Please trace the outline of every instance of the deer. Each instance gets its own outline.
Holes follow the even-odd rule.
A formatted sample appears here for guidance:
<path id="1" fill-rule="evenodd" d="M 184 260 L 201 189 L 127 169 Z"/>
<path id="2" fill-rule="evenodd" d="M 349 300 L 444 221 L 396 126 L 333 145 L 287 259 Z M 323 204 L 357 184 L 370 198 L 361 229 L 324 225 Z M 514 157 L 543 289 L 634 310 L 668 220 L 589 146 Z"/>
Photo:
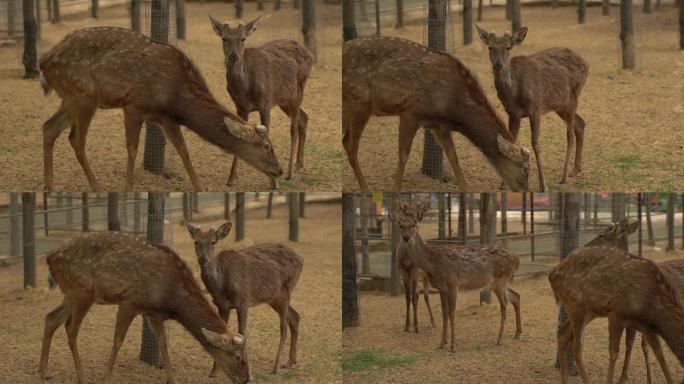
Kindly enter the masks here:
<path id="1" fill-rule="evenodd" d="M 653 349 L 664 372 L 668 383 L 673 383 L 665 362 L 662 350 L 657 336 L 661 336 L 679 359 L 680 363 L 684 362 L 684 312 L 673 283 L 653 261 L 629 254 L 626 249 L 626 236 L 638 227 L 638 222 L 626 227 L 623 220 L 612 235 L 594 239 L 584 247 L 573 250 L 569 255 L 550 271 L 549 279 L 558 303 L 563 305 L 568 315 L 568 321 L 560 325 L 558 332 L 558 356 L 560 356 L 561 382 L 567 384 L 567 347 L 572 341 L 572 349 L 583 383 L 588 384 L 589 380 L 582 360 L 582 333 L 587 324 L 596 317 L 607 317 L 609 322 L 609 342 L 610 358 L 607 383 L 612 383 L 619 349 L 619 344 L 624 328 L 628 329 L 626 360 L 620 382 L 627 379 L 626 373 L 631 346 L 636 330 L 642 331 L 644 342 Z"/>
<path id="2" fill-rule="evenodd" d="M 294 367 L 297 363 L 297 346 L 300 315 L 290 304 L 291 296 L 300 276 L 303 266 L 303 259 L 296 253 L 285 245 L 274 243 L 263 243 L 248 247 L 238 251 L 225 250 L 215 255 L 214 250 L 216 244 L 228 235 L 232 226 L 232 222 L 227 222 L 215 229 L 211 228 L 207 232 L 187 221 L 186 226 L 195 244 L 196 255 L 201 271 L 201 278 L 213 299 L 221 318 L 228 324 L 231 309 L 236 309 L 238 320 L 238 332 L 246 336 L 248 309 L 253 306 L 264 303 L 272 307 L 280 319 L 280 340 L 272 373 L 277 373 L 289 326 L 291 337 L 288 363 L 282 364 L 282 368 Z M 215 377 L 218 367 L 215 361 L 209 377 Z"/>
<path id="3" fill-rule="evenodd" d="M 228 22 L 221 22 L 209 16 L 213 30 L 223 41 L 222 46 L 225 57 L 227 90 L 237 109 L 238 115 L 247 122 L 249 112 L 258 111 L 261 124 L 270 130 L 270 110 L 277 105 L 290 119 L 291 144 L 287 180 L 291 180 L 295 171 L 300 171 L 304 166 L 304 148 L 309 117 L 301 107 L 306 83 L 310 75 L 314 60 L 312 53 L 296 40 L 284 39 L 273 40 L 257 47 L 245 47 L 245 41 L 255 31 L 261 16 L 247 23 L 240 22 L 232 28 Z M 234 157 L 227 185 L 233 185 L 237 179 L 238 157 Z"/>
<path id="4" fill-rule="evenodd" d="M 48 361 L 52 337 L 59 326 L 64 323 L 79 383 L 87 383 L 78 351 L 77 338 L 82 321 L 93 304 L 118 305 L 113 346 L 105 367 L 104 383 L 112 384 L 112 373 L 117 356 L 132 320 L 140 313 L 146 319 L 157 340 L 168 383 L 176 383 L 170 360 L 165 332 L 164 321 L 171 319 L 180 323 L 203 347 L 213 358 L 217 365 L 236 382 L 245 383 L 253 382 L 247 352 L 247 343 L 244 335 L 231 332 L 202 293 L 189 268 L 171 248 L 160 244 L 152 244 L 134 235 L 120 232 L 88 232 L 74 237 L 66 243 L 48 254 L 47 258 L 50 274 L 64 295 L 63 303 L 46 315 L 39 369 L 42 380 L 49 380 L 51 376 L 48 372 Z"/>
<path id="5" fill-rule="evenodd" d="M 514 339 L 519 339 L 522 333 L 520 306 L 520 295 L 508 286 L 519 266 L 519 258 L 498 245 L 473 246 L 433 245 L 428 244 L 419 236 L 418 223 L 422 221 L 427 206 L 421 202 L 411 205 L 398 201 L 390 218 L 398 226 L 401 239 L 412 261 L 425 272 L 431 285 L 439 291 L 442 309 L 443 325 L 441 340 L 439 348 L 443 349 L 447 344 L 447 321 L 451 329 L 450 351 L 455 353 L 454 318 L 458 289 L 472 290 L 490 287 L 499 300 L 501 316 L 497 345 L 501 345 L 505 326 L 507 303 L 511 302 L 515 310 L 516 320 L 516 331 Z"/>
<path id="6" fill-rule="evenodd" d="M 511 50 L 522 43 L 528 31 L 527 27 L 522 27 L 513 33 L 507 32 L 500 38 L 476 25 L 480 39 L 488 48 L 497 94 L 509 117 L 508 124 L 509 130 L 513 136 L 513 142 L 517 141 L 521 118 L 528 117 L 530 122 L 532 146 L 537 164 L 540 192 L 549 191 L 544 177 L 539 142 L 541 116 L 552 111 L 559 115 L 567 125 L 566 140 L 566 156 L 562 175 L 561 184 L 567 181 L 571 153 L 576 139 L 576 150 L 574 167 L 570 176 L 579 175 L 582 165 L 582 151 L 584 139 L 585 121 L 577 112 L 578 102 L 581 92 L 588 76 L 589 66 L 581 56 L 567 48 L 550 48 L 526 56 L 520 55 L 511 57 Z"/>
<path id="7" fill-rule="evenodd" d="M 368 191 L 368 186 L 359 164 L 358 153 L 360 138 L 371 116 L 399 116 L 399 158 L 393 186 L 394 191 L 399 192 L 403 181 L 404 171 L 415 135 L 419 127 L 427 128 L 444 151 L 452 167 L 456 181 L 462 192 L 469 189 L 460 167 L 451 134 L 455 130 L 467 137 L 485 156 L 498 172 L 508 187 L 515 191 L 527 191 L 530 151 L 516 145 L 513 137 L 488 100 L 484 91 L 474 75 L 457 59 L 450 55 L 401 38 L 387 37 L 364 37 L 348 41 L 343 48 L 343 143 L 349 163 L 362 191 Z"/>
<path id="8" fill-rule="evenodd" d="M 429 300 L 429 294 L 430 284 L 425 272 L 416 266 L 411 259 L 405 247 L 400 242 L 397 247 L 397 264 L 402 280 L 404 289 L 406 306 L 405 328 L 405 332 L 409 332 L 411 327 L 410 312 L 411 305 L 413 305 L 413 324 L 415 333 L 419 333 L 418 328 L 417 309 L 418 295 L 417 288 L 419 280 L 422 284 L 423 288 L 423 294 L 424 298 L 430 318 L 431 325 L 436 328 L 436 325 L 431 308 Z"/>
<path id="9" fill-rule="evenodd" d="M 127 153 L 126 191 L 133 190 L 135 161 L 143 122 L 148 121 L 161 125 L 166 136 L 174 146 L 189 175 L 193 187 L 197 192 L 203 188 L 192 164 L 180 128 L 182 124 L 206 141 L 242 159 L 270 178 L 272 188 L 277 188 L 277 178 L 283 174 L 264 126 L 245 123 L 243 119 L 229 111 L 214 98 L 198 68 L 182 51 L 170 45 L 154 41 L 143 35 L 127 29 L 111 27 L 96 27 L 73 31 L 40 58 L 41 82 L 45 96 L 54 90 L 62 100 L 60 107 L 43 125 L 44 181 L 48 191 L 54 191 L 53 152 L 55 141 L 64 130 L 70 126 L 69 140 L 92 189 L 98 191 L 99 185 L 88 162 L 85 149 L 87 133 L 96 109 L 123 108 Z"/>

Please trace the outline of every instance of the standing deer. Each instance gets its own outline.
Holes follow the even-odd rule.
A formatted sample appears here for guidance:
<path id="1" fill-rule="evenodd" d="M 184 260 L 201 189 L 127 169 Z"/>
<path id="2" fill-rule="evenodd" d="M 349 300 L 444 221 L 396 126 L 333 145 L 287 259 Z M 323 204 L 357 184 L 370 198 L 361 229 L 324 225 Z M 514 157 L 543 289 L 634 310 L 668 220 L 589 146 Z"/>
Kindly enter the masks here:
<path id="1" fill-rule="evenodd" d="M 397 247 L 397 265 L 401 275 L 404 289 L 406 306 L 405 331 L 409 333 L 411 324 L 410 315 L 410 308 L 413 304 L 413 324 L 415 333 L 418 333 L 417 307 L 418 297 L 417 287 L 420 280 L 422 282 L 424 298 L 430 318 L 431 325 L 435 328 L 436 324 L 430 307 L 429 296 L 430 283 L 424 271 L 417 267 L 410 257 L 408 252 L 403 244 L 399 243 Z"/>
<path id="2" fill-rule="evenodd" d="M 468 187 L 459 165 L 450 132 L 459 131 L 481 150 L 509 187 L 515 191 L 524 191 L 528 188 L 529 151 L 514 144 L 514 138 L 494 110 L 474 75 L 458 60 L 450 55 L 404 39 L 383 37 L 363 37 L 345 43 L 343 50 L 343 144 L 361 190 L 368 191 L 368 186 L 362 173 L 358 160 L 359 141 L 370 116 L 399 116 L 399 160 L 394 181 L 394 191 L 400 191 L 405 168 L 415 134 L 422 125 L 431 132 L 448 157 L 460 189 L 464 192 Z"/>
<path id="3" fill-rule="evenodd" d="M 440 293 L 443 321 L 443 327 L 440 348 L 444 348 L 447 343 L 447 321 L 451 327 L 451 338 L 450 351 L 455 352 L 454 319 L 458 289 L 471 290 L 479 289 L 489 286 L 496 295 L 500 304 L 501 318 L 497 345 L 501 345 L 504 329 L 508 299 L 513 304 L 516 316 L 516 333 L 514 338 L 518 339 L 522 332 L 520 310 L 520 295 L 508 287 L 519 264 L 519 258 L 498 245 L 484 246 L 476 246 L 428 245 L 419 235 L 418 224 L 423 218 L 426 207 L 421 202 L 413 206 L 399 201 L 391 218 L 397 225 L 407 251 L 413 262 L 426 273 L 430 282 Z"/>
<path id="4" fill-rule="evenodd" d="M 684 309 L 680 303 L 673 285 L 653 261 L 628 254 L 621 243 L 638 226 L 638 222 L 624 229 L 615 229 L 614 234 L 623 233 L 619 242 L 610 236 L 595 239 L 586 246 L 573 251 L 549 273 L 549 280 L 558 301 L 564 306 L 569 320 L 560 326 L 558 332 L 558 353 L 560 360 L 562 384 L 567 382 L 567 346 L 572 341 L 573 353 L 584 384 L 589 383 L 582 357 L 582 333 L 587 324 L 596 317 L 609 317 L 609 341 L 610 359 L 607 382 L 612 384 L 615 365 L 619 351 L 619 342 L 624 329 L 641 330 L 645 341 L 654 350 L 669 383 L 673 383 L 668 371 L 657 335 L 663 337 L 680 361 L 684 364 Z M 628 330 L 628 351 L 621 381 L 626 380 L 627 363 L 633 338 Z"/>
<path id="5" fill-rule="evenodd" d="M 539 142 L 541 116 L 551 111 L 556 112 L 567 124 L 567 144 L 565 161 L 561 183 L 567 182 L 570 158 L 575 138 L 577 142 L 573 176 L 581 173 L 582 151 L 584 136 L 585 122 L 577 113 L 578 100 L 588 75 L 589 65 L 577 54 L 568 48 L 551 48 L 526 56 L 511 57 L 511 51 L 514 46 L 521 44 L 527 33 L 527 27 L 523 27 L 511 34 L 508 32 L 501 37 L 497 37 L 476 25 L 481 40 L 489 48 L 489 57 L 493 67 L 494 80 L 497 94 L 509 116 L 509 129 L 516 142 L 521 118 L 529 117 L 532 135 L 532 143 L 538 170 L 540 191 L 548 191 L 543 173 Z"/>
<path id="6" fill-rule="evenodd" d="M 226 237 L 233 224 L 228 222 L 215 229 L 204 231 L 188 222 L 186 226 L 195 244 L 196 253 L 201 270 L 201 277 L 219 311 L 219 315 L 228 323 L 230 310 L 235 308 L 237 313 L 239 333 L 246 335 L 248 308 L 263 303 L 269 304 L 278 314 L 280 319 L 280 340 L 274 366 L 273 373 L 277 372 L 289 325 L 291 335 L 289 361 L 281 367 L 286 368 L 295 366 L 297 362 L 297 344 L 300 315 L 290 305 L 291 294 L 296 285 L 303 267 L 303 259 L 289 248 L 281 244 L 269 243 L 259 244 L 239 251 L 225 250 L 214 256 L 214 248 L 217 242 Z M 214 377 L 218 368 L 215 362 L 209 377 Z"/>
<path id="7" fill-rule="evenodd" d="M 53 88 L 62 100 L 60 108 L 43 126 L 44 164 L 44 179 L 47 190 L 54 191 L 53 172 L 53 150 L 55 141 L 65 128 L 71 126 L 69 140 L 93 190 L 98 190 L 99 186 L 87 160 L 85 146 L 88 129 L 96 109 L 123 108 L 128 156 L 126 180 L 126 191 L 133 188 L 135 162 L 142 123 L 147 120 L 159 123 L 181 158 L 195 190 L 201 190 L 201 183 L 192 165 L 180 128 L 182 124 L 207 141 L 241 158 L 271 178 L 272 186 L 276 186 L 276 180 L 282 173 L 264 126 L 250 125 L 218 103 L 210 92 L 200 72 L 186 55 L 173 46 L 157 42 L 128 29 L 109 27 L 80 29 L 71 33 L 39 59 L 43 77 L 42 86 L 47 95 Z"/>
<path id="8" fill-rule="evenodd" d="M 177 320 L 199 342 L 226 374 L 241 383 L 252 382 L 247 353 L 245 336 L 231 332 L 203 295 L 190 270 L 174 251 L 165 246 L 151 244 L 136 236 L 117 232 L 91 232 L 76 236 L 64 245 L 50 253 L 47 257 L 50 273 L 64 294 L 64 302 L 46 316 L 40 364 L 41 377 L 45 380 L 50 378 L 47 367 L 52 335 L 61 324 L 65 326 L 79 384 L 87 383 L 79 355 L 77 344 L 77 338 L 81 323 L 93 303 L 118 305 L 113 347 L 105 368 L 104 383 L 112 383 L 112 373 L 117 355 L 132 321 L 138 314 L 142 314 L 147 320 L 157 339 L 168 383 L 176 383 L 170 361 L 163 322 L 169 319 Z"/>
<path id="9" fill-rule="evenodd" d="M 290 119 L 291 146 L 287 180 L 291 179 L 294 172 L 304 168 L 304 149 L 308 119 L 308 115 L 301 107 L 306 83 L 310 75 L 315 58 L 308 49 L 296 41 L 282 39 L 268 42 L 258 47 L 245 48 L 245 41 L 256 29 L 260 16 L 246 24 L 241 22 L 235 27 L 231 27 L 227 22 L 223 23 L 209 16 L 214 31 L 223 41 L 223 50 L 225 57 L 227 90 L 236 106 L 238 115 L 246 121 L 250 112 L 259 111 L 261 124 L 270 129 L 270 110 L 277 105 Z M 227 185 L 233 185 L 237 179 L 238 158 L 234 157 Z"/>

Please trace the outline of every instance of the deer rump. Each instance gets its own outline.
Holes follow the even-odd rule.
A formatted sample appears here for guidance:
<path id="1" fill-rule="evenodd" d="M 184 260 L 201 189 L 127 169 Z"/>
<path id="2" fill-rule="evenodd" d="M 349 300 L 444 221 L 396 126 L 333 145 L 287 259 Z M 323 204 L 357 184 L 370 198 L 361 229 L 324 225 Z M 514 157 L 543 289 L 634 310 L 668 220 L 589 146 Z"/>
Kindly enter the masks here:
<path id="1" fill-rule="evenodd" d="M 459 289 L 468 291 L 482 288 L 489 285 L 492 280 L 496 280 L 503 279 L 510 282 L 513 281 L 513 277 L 519 266 L 519 259 L 504 248 L 498 245 L 484 246 L 467 246 L 459 247 L 441 246 L 437 245 L 433 249 L 444 254 L 447 258 L 449 263 L 458 263 L 458 268 L 454 267 L 458 272 Z M 483 253 L 487 253 L 490 257 L 482 257 Z"/>

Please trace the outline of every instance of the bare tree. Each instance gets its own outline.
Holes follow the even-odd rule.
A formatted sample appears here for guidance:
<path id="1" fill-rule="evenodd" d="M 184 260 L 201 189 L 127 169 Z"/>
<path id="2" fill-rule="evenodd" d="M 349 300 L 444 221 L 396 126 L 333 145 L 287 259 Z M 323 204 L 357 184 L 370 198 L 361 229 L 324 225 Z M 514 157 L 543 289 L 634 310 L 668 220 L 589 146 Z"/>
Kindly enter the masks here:
<path id="1" fill-rule="evenodd" d="M 478 6 L 477 17 L 477 21 L 480 22 L 482 21 L 483 3 L 483 0 L 478 0 Z"/>
<path id="2" fill-rule="evenodd" d="M 186 36 L 186 19 L 185 4 L 185 0 L 176 0 L 176 25 L 177 39 L 185 40 Z"/>
<path id="3" fill-rule="evenodd" d="M 466 45 L 472 43 L 472 0 L 463 0 L 463 44 Z M 480 11 L 478 8 L 478 22 L 481 17 Z"/>
<path id="4" fill-rule="evenodd" d="M 675 222 L 674 215 L 675 211 L 674 207 L 675 197 L 675 193 L 670 192 L 668 195 L 666 215 L 667 228 L 668 240 L 666 251 L 670 252 L 675 251 L 675 234 L 674 236 L 675 228 Z"/>
<path id="5" fill-rule="evenodd" d="M 343 0 L 343 37 L 344 41 L 352 40 L 358 36 L 355 23 L 354 0 Z"/>
<path id="6" fill-rule="evenodd" d="M 60 0 L 48 0 L 48 3 L 51 3 L 52 7 L 52 20 L 51 20 L 53 24 L 59 23 L 61 20 L 60 4 Z"/>
<path id="7" fill-rule="evenodd" d="M 402 0 L 396 0 L 396 5 L 397 21 L 395 25 L 395 28 L 399 29 L 400 28 L 404 28 L 404 1 Z"/>
<path id="8" fill-rule="evenodd" d="M 515 32 L 520 30 L 522 25 L 521 22 L 521 5 L 520 0 L 509 0 L 511 3 L 511 7 L 512 15 L 511 19 L 512 23 L 512 31 Z"/>
<path id="9" fill-rule="evenodd" d="M 290 241 L 297 242 L 299 237 L 299 194 L 296 192 L 289 192 L 287 196 L 289 215 L 289 235 L 288 237 Z"/>
<path id="10" fill-rule="evenodd" d="M 317 58 L 316 29 L 315 14 L 315 0 L 303 0 L 302 21 L 302 31 L 304 39 L 304 45 L 310 50 L 316 60 Z"/>
<path id="11" fill-rule="evenodd" d="M 493 198 L 495 198 L 492 193 L 481 193 L 480 196 L 480 244 L 485 245 L 493 243 L 496 237 L 496 210 L 495 210 Z M 480 293 L 480 304 L 484 303 L 491 304 L 491 292 L 489 288 L 485 288 Z"/>
<path id="12" fill-rule="evenodd" d="M 632 0 L 621 0 L 620 7 L 620 36 L 622 51 L 622 69 L 635 69 L 635 56 L 634 47 L 635 47 L 633 26 L 632 9 Z"/>
<path id="13" fill-rule="evenodd" d="M 82 224 L 82 232 L 87 232 L 90 230 L 89 225 L 90 217 L 89 210 L 88 193 L 83 191 L 82 196 L 82 201 L 81 208 L 82 220 L 81 218 Z"/>
<path id="14" fill-rule="evenodd" d="M 91 17 L 95 19 L 98 19 L 99 1 L 100 0 L 92 0 L 91 9 Z"/>
<path id="15" fill-rule="evenodd" d="M 19 246 L 19 236 L 20 232 L 19 227 L 19 209 L 18 198 L 19 194 L 13 191 L 10 195 L 10 256 L 18 256 L 20 247 Z"/>
<path id="16" fill-rule="evenodd" d="M 23 63 L 25 71 L 23 78 L 25 79 L 36 78 L 39 74 L 37 56 L 37 46 L 38 26 L 35 15 L 35 4 L 34 0 L 23 0 L 23 12 L 24 40 Z"/>
<path id="17" fill-rule="evenodd" d="M 107 196 L 107 207 L 108 229 L 110 231 L 120 231 L 121 229 L 120 223 L 118 215 L 119 197 L 118 193 L 114 192 L 110 192 Z"/>
<path id="18" fill-rule="evenodd" d="M 651 0 L 644 0 L 643 7 L 643 12 L 649 14 L 652 12 L 652 7 Z"/>
<path id="19" fill-rule="evenodd" d="M 237 192 L 235 198 L 236 196 L 236 202 L 235 221 L 236 227 L 235 231 L 236 237 L 236 241 L 244 240 L 245 234 L 245 192 Z"/>
<path id="20" fill-rule="evenodd" d="M 24 281 L 24 288 L 29 287 L 37 287 L 36 280 L 35 233 L 35 208 L 36 204 L 35 197 L 35 193 L 22 193 L 22 222 L 23 226 L 22 230 L 23 246 L 23 259 Z"/>

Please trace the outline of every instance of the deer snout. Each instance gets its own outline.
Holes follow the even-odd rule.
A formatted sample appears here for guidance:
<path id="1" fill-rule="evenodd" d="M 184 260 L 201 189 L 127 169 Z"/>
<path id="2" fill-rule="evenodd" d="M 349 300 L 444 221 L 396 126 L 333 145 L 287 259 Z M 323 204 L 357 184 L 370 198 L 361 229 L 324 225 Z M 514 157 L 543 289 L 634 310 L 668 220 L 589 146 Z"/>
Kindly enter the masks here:
<path id="1" fill-rule="evenodd" d="M 199 256 L 198 258 L 198 263 L 199 261 L 200 265 L 202 265 L 206 264 L 207 260 L 207 257 L 205 256 Z"/>
<path id="2" fill-rule="evenodd" d="M 406 235 L 402 236 L 402 237 L 405 242 L 409 242 L 410 238 L 410 236 Z"/>
<path id="3" fill-rule="evenodd" d="M 230 53 L 228 56 L 228 60 L 232 63 L 234 63 L 238 61 L 239 57 L 236 53 Z"/>
<path id="4" fill-rule="evenodd" d="M 493 68 L 497 71 L 499 71 L 503 69 L 503 63 L 500 61 L 495 61 L 493 65 Z"/>

